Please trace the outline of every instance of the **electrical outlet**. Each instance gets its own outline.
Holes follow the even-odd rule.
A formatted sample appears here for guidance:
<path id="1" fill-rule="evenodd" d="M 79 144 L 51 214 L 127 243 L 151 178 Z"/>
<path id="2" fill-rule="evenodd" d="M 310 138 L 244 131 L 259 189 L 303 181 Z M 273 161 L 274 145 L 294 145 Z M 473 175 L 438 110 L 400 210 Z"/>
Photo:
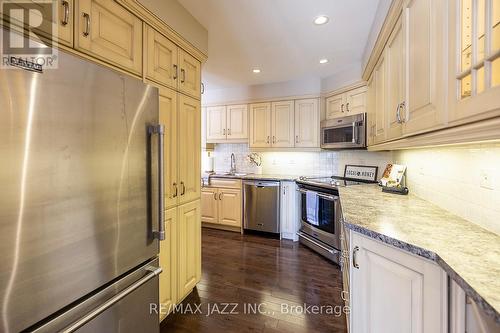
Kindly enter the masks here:
<path id="1" fill-rule="evenodd" d="M 480 170 L 480 185 L 482 188 L 489 189 L 493 190 L 493 182 L 491 170 L 487 170 L 483 169 L 484 170 Z"/>
<path id="2" fill-rule="evenodd" d="M 424 175 L 424 167 L 422 166 L 420 166 L 418 170 L 419 170 L 419 173 L 420 175 Z"/>

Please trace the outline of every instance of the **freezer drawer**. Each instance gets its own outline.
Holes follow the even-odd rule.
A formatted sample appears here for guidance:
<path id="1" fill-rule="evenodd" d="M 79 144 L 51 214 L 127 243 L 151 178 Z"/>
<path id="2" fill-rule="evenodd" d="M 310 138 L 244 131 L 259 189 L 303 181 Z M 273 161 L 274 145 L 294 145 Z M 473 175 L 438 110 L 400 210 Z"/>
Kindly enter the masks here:
<path id="1" fill-rule="evenodd" d="M 138 332 L 157 333 L 159 329 L 158 299 L 159 291 L 158 276 L 161 272 L 158 259 L 154 259 L 119 279 L 102 290 L 86 298 L 60 314 L 53 315 L 48 321 L 44 321 L 28 330 L 38 333 L 59 332 L 67 333 L 71 332 L 88 333 L 100 332 L 115 333 L 133 333 Z"/>
<path id="2" fill-rule="evenodd" d="M 280 217 L 279 213 L 280 205 L 280 183 L 275 181 L 246 181 L 244 184 L 244 228 L 247 229 L 275 233 L 280 233 L 279 223 Z"/>

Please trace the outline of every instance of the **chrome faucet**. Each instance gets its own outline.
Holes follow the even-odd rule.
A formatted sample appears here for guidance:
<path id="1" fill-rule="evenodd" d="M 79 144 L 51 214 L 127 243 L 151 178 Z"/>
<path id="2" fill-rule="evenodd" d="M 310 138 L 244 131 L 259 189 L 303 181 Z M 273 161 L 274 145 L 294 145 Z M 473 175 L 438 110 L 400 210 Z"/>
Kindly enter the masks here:
<path id="1" fill-rule="evenodd" d="M 235 156 L 233 152 L 231 155 L 231 163 L 230 172 L 231 174 L 235 174 L 236 172 L 236 167 Z"/>

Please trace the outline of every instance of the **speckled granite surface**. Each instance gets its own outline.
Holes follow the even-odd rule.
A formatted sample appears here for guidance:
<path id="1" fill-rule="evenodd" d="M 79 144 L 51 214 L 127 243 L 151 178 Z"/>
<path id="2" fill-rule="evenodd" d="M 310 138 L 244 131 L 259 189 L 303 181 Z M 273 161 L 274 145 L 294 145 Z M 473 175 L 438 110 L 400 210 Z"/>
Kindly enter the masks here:
<path id="1" fill-rule="evenodd" d="M 344 218 L 344 222 L 348 228 L 373 238 L 434 261 L 444 269 L 487 314 L 494 317 L 496 322 L 500 325 L 500 236 L 463 219 L 411 194 L 406 196 L 385 193 L 376 185 L 362 185 L 340 188 L 339 192 Z"/>
<path id="2" fill-rule="evenodd" d="M 215 174 L 210 177 L 215 178 L 230 178 L 234 179 L 253 180 L 268 180 L 289 181 L 293 181 L 298 178 L 300 177 L 296 175 L 289 175 L 267 174 L 249 174 L 242 176 L 229 175 L 219 174 Z M 204 175 L 203 178 L 208 177 L 208 175 Z"/>

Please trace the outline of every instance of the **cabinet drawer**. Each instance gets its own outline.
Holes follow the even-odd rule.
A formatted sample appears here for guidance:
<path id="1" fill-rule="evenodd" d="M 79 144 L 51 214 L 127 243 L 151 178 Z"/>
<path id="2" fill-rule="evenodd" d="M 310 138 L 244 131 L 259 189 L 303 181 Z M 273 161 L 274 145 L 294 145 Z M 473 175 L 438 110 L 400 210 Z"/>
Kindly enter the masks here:
<path id="1" fill-rule="evenodd" d="M 210 185 L 213 187 L 233 188 L 237 189 L 241 189 L 241 181 L 240 179 L 220 178 L 211 178 L 210 181 Z"/>

